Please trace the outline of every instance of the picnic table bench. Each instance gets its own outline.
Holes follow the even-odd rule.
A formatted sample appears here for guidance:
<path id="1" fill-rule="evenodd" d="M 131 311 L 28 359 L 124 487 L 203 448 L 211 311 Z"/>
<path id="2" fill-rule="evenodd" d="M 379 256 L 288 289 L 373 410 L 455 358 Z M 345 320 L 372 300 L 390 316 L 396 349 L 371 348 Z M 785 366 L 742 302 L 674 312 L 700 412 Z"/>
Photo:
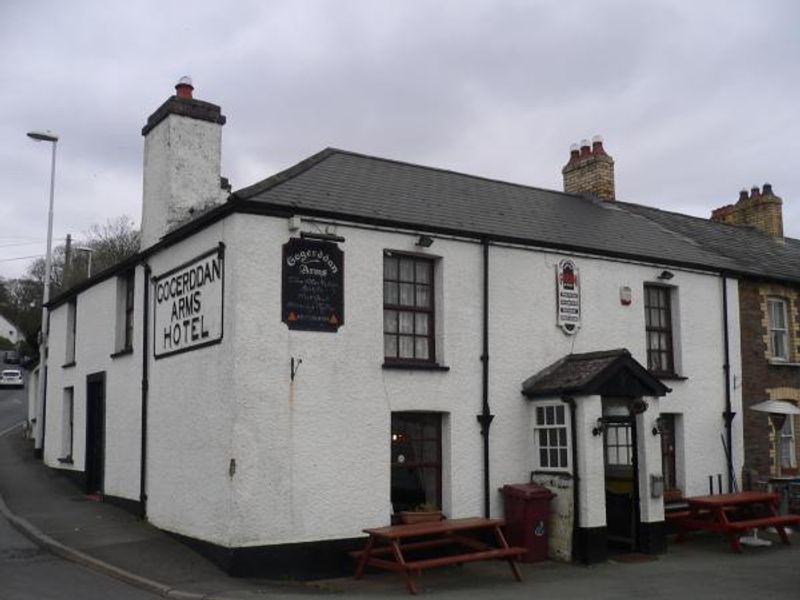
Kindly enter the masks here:
<path id="1" fill-rule="evenodd" d="M 684 541 L 686 532 L 693 530 L 707 530 L 722 533 L 727 537 L 733 550 L 737 552 L 742 552 L 739 536 L 745 531 L 752 529 L 774 528 L 785 545 L 790 543 L 785 526 L 800 524 L 800 515 L 781 515 L 778 511 L 779 494 L 756 491 L 746 491 L 733 493 L 686 498 L 689 510 L 675 514 L 670 520 L 678 527 L 678 542 Z M 741 517 L 742 512 L 763 513 L 763 516 Z"/>
<path id="2" fill-rule="evenodd" d="M 497 559 L 506 559 L 516 580 L 521 582 L 521 575 L 515 560 L 527 552 L 526 548 L 509 546 L 501 529 L 505 524 L 503 520 L 473 517 L 432 522 L 390 526 L 363 530 L 369 536 L 364 550 L 350 553 L 358 561 L 355 573 L 355 579 L 361 578 L 366 565 L 402 573 L 409 593 L 418 594 L 413 575 L 419 575 L 423 569 L 449 565 L 458 565 L 468 562 Z M 407 559 L 405 553 L 409 551 L 422 550 L 447 546 L 454 546 L 460 548 L 459 552 L 431 558 Z M 493 533 L 497 546 L 491 546 L 472 536 L 488 531 Z"/>

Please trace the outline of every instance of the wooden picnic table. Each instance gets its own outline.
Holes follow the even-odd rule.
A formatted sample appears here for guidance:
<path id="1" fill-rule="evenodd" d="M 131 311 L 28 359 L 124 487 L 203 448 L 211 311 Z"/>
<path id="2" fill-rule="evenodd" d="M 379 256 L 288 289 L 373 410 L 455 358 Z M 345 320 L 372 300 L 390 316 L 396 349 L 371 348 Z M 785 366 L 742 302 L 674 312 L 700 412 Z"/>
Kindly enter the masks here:
<path id="1" fill-rule="evenodd" d="M 521 582 L 521 575 L 515 560 L 528 551 L 521 547 L 509 547 L 501 528 L 506 524 L 503 520 L 473 517 L 432 522 L 391 526 L 363 530 L 369 536 L 364 550 L 351 553 L 358 561 L 354 578 L 361 578 L 367 565 L 402 573 L 409 593 L 418 594 L 413 576 L 421 574 L 422 569 L 484 560 L 506 559 L 516 580 Z M 460 552 L 432 558 L 409 559 L 405 556 L 407 551 L 423 550 L 446 546 L 460 547 Z M 492 532 L 497 545 L 493 547 L 474 537 L 488 530 Z"/>
<path id="2" fill-rule="evenodd" d="M 784 544 L 790 543 L 784 526 L 800 524 L 800 515 L 781 515 L 778 511 L 779 494 L 759 491 L 745 491 L 733 493 L 685 498 L 689 510 L 670 519 L 677 525 L 679 532 L 678 541 L 683 541 L 687 530 L 707 530 L 723 533 L 728 539 L 733 551 L 742 552 L 739 536 L 747 530 L 774 527 Z"/>

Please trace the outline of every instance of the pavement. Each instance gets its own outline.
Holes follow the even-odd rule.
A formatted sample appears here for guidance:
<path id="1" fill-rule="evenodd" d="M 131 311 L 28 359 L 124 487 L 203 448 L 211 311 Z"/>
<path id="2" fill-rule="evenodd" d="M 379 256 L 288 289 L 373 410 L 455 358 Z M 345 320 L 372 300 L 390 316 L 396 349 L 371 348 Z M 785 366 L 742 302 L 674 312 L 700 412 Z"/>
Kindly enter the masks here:
<path id="1" fill-rule="evenodd" d="M 42 549 L 161 597 L 212 600 L 283 599 L 326 596 L 369 598 L 408 598 L 400 575 L 373 571 L 357 581 L 350 577 L 309 582 L 233 578 L 165 532 L 119 508 L 87 498 L 71 479 L 33 458 L 31 442 L 23 440 L 19 429 L 0 435 L 0 514 Z M 620 556 L 602 564 L 587 567 L 551 561 L 522 565 L 523 583 L 515 583 L 505 562 L 494 561 L 426 571 L 418 579 L 421 595 L 463 599 L 491 597 L 495 600 L 532 596 L 539 600 L 562 598 L 589 598 L 600 600 L 627 597 L 749 600 L 754 597 L 800 599 L 800 534 L 792 546 L 780 545 L 773 534 L 760 534 L 777 542 L 770 547 L 746 548 L 743 554 L 734 554 L 721 536 L 696 534 L 686 544 L 671 543 L 667 553 L 658 557 Z"/>

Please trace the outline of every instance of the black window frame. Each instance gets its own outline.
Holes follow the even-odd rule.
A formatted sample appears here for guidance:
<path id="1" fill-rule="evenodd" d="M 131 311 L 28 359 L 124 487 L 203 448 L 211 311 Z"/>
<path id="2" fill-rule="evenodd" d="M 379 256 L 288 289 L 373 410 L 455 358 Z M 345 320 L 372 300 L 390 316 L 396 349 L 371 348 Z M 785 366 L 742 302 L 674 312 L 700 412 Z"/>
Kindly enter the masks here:
<path id="1" fill-rule="evenodd" d="M 676 377 L 674 343 L 674 333 L 672 309 L 672 287 L 653 284 L 644 284 L 644 302 L 647 362 L 648 370 L 653 374 L 672 377 Z M 660 342 L 655 349 L 651 341 L 654 337 L 658 338 L 665 335 L 666 347 L 661 347 Z M 658 320 L 653 320 L 653 311 L 657 311 L 662 318 Z M 658 296 L 658 302 L 653 305 L 652 300 L 653 295 Z M 662 357 L 655 361 L 655 355 Z M 665 367 L 661 367 L 665 362 Z"/>
<path id="2" fill-rule="evenodd" d="M 123 341 L 122 350 L 129 351 L 133 349 L 133 329 L 135 293 L 135 270 L 132 269 L 124 275 L 125 296 L 124 301 L 123 332 Z"/>
<path id="3" fill-rule="evenodd" d="M 391 413 L 391 496 L 392 511 L 395 516 L 404 510 L 413 510 L 423 504 L 434 504 L 436 509 L 442 510 L 442 474 L 443 470 L 442 431 L 443 412 L 396 411 Z M 420 488 L 424 488 L 424 471 L 433 471 L 436 488 L 432 499 L 426 497 L 422 502 L 416 501 L 406 502 L 398 501 L 396 479 L 401 472 L 420 481 Z M 435 444 L 436 451 L 433 460 L 427 459 L 413 455 L 398 461 L 400 451 L 407 452 L 416 445 L 420 448 L 431 442 Z M 408 431 L 418 427 L 422 431 L 426 426 L 435 428 L 433 437 L 422 435 L 418 438 L 410 436 L 406 439 L 396 439 L 401 430 Z M 408 430 L 404 425 L 410 426 Z"/>
<path id="4" fill-rule="evenodd" d="M 384 363 L 391 365 L 436 365 L 436 324 L 435 279 L 436 257 L 424 255 L 385 250 L 382 263 L 383 273 L 383 315 Z M 414 285 L 414 305 L 400 303 L 400 287 L 403 283 Z M 400 357 L 400 343 L 402 337 L 411 337 L 414 357 Z M 413 281 L 402 279 L 400 269 L 400 260 L 410 260 L 413 264 Z M 400 313 L 412 313 L 412 334 L 400 332 Z M 420 286 L 428 288 L 428 306 L 417 306 L 418 290 Z M 417 315 L 427 315 L 427 334 L 416 333 Z M 417 356 L 417 339 L 427 340 L 428 356 L 423 358 Z M 387 301 L 387 284 L 395 284 L 397 288 L 397 302 Z M 397 260 L 396 278 L 387 277 L 387 260 Z M 397 312 L 394 331 L 387 330 L 387 311 Z M 418 273 L 417 264 L 427 264 L 427 281 L 417 279 Z M 387 354 L 387 336 L 393 336 L 395 340 L 395 355 Z"/>

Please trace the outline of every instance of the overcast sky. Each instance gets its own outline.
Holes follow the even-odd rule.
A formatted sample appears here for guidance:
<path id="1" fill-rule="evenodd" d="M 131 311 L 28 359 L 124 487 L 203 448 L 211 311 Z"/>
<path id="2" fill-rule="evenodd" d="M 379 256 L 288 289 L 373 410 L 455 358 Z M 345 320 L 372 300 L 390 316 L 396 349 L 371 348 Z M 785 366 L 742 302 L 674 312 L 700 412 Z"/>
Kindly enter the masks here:
<path id="1" fill-rule="evenodd" d="M 223 130 L 223 173 L 238 190 L 329 146 L 558 190 L 570 144 L 599 133 L 616 162 L 617 198 L 705 217 L 716 207 L 736 201 L 739 189 L 769 182 L 783 199 L 786 235 L 800 238 L 800 3 L 793 0 L 711 1 L 500 1 L 372 0 L 209 2 L 1 0 L 0 7 L 0 165 L 0 276 L 17 277 L 29 263 L 16 258 L 44 254 L 50 159 L 49 144 L 30 141 L 24 134 L 31 129 L 49 129 L 59 134 L 54 237 L 63 239 L 68 232 L 79 238 L 92 224 L 127 214 L 138 224 L 141 210 L 143 123 L 172 92 L 180 75 L 193 77 L 196 98 L 220 104 L 229 121 Z"/>

